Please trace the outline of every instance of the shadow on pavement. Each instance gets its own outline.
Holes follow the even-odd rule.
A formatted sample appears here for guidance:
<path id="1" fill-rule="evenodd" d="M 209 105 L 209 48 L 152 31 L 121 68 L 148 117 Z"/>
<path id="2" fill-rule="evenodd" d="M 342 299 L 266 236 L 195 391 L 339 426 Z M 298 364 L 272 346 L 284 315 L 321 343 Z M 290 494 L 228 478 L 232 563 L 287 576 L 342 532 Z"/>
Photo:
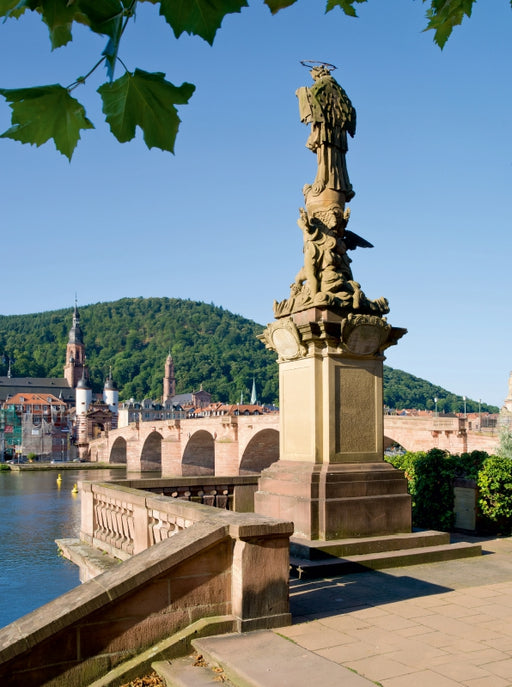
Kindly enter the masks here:
<path id="1" fill-rule="evenodd" d="M 370 570 L 366 572 L 355 573 L 329 579 L 311 580 L 302 580 L 294 579 L 290 581 L 290 607 L 294 623 L 335 615 L 363 608 L 453 591 L 451 587 L 444 586 L 408 576 L 397 576 L 378 571 Z"/>

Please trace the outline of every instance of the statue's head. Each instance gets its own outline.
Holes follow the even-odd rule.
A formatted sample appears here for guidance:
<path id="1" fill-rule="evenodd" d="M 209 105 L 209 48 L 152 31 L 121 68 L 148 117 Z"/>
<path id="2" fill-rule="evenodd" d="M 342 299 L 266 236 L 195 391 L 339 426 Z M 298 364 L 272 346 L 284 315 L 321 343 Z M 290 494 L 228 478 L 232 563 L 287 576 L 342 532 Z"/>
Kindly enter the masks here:
<path id="1" fill-rule="evenodd" d="M 326 66 L 322 65 L 314 67 L 311 69 L 310 74 L 315 81 L 322 77 L 329 76 L 331 70 L 329 70 Z"/>

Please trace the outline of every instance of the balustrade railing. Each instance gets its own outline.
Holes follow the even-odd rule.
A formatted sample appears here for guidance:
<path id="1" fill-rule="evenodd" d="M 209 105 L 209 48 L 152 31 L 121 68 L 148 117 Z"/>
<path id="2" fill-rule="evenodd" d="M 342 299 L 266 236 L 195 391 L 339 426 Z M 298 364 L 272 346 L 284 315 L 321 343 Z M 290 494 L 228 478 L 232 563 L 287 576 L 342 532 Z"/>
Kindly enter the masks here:
<path id="1" fill-rule="evenodd" d="M 133 504 L 119 499 L 114 496 L 100 492 L 95 494 L 93 505 L 95 525 L 94 530 L 94 538 L 111 546 L 112 548 L 120 550 L 132 555 L 134 550 L 134 523 Z"/>
<path id="2" fill-rule="evenodd" d="M 88 543 L 121 559 L 125 559 L 159 542 L 169 538 L 197 522 L 208 518 L 208 510 L 203 506 L 213 506 L 219 509 L 249 512 L 253 510 L 253 494 L 257 487 L 257 478 L 242 476 L 225 479 L 220 483 L 216 477 L 196 477 L 165 479 L 117 480 L 111 483 L 81 483 L 82 505 L 81 538 Z"/>

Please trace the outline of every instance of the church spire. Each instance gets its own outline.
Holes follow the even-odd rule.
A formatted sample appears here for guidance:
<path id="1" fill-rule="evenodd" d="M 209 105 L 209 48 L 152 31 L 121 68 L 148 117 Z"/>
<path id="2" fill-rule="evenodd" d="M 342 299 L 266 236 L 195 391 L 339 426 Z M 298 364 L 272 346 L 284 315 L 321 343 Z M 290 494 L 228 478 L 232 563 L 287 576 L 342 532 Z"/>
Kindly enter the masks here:
<path id="1" fill-rule="evenodd" d="M 72 325 L 69 334 L 66 352 L 66 360 L 64 368 L 64 377 L 71 388 L 75 388 L 82 377 L 88 378 L 88 371 L 85 365 L 85 348 L 83 340 L 83 333 L 80 324 L 80 318 L 75 295 L 75 303 L 73 312 Z"/>
<path id="2" fill-rule="evenodd" d="M 255 378 L 253 377 L 252 389 L 251 394 L 251 399 L 250 401 L 251 405 L 256 405 L 257 403 L 257 395 L 256 391 Z"/>

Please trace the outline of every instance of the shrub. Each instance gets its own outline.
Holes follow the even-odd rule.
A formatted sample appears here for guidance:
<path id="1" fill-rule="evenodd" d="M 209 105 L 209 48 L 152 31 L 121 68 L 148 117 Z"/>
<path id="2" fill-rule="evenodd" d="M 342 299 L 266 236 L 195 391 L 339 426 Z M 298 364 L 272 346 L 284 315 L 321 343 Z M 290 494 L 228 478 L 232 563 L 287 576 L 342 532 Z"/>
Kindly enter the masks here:
<path id="1" fill-rule="evenodd" d="M 496 525 L 501 533 L 510 533 L 512 529 L 512 459 L 501 456 L 490 456 L 483 465 L 478 476 L 479 497 L 478 501 L 481 512 L 486 518 Z"/>
<path id="2" fill-rule="evenodd" d="M 439 449 L 431 449 L 428 453 L 421 456 L 415 461 L 415 501 L 413 507 L 413 523 L 419 527 L 446 530 L 450 530 L 453 526 L 455 518 L 454 513 L 454 501 L 453 480 L 455 472 L 456 463 L 448 453 Z"/>
<path id="3" fill-rule="evenodd" d="M 451 458 L 454 463 L 454 477 L 460 477 L 477 481 L 479 473 L 485 461 L 490 455 L 484 451 L 475 450 L 469 453 L 463 453 L 460 455 L 452 455 Z"/>
<path id="4" fill-rule="evenodd" d="M 418 459 L 418 457 L 426 454 L 422 452 L 406 452 L 406 453 L 390 456 L 385 456 L 385 460 L 396 468 L 400 470 L 404 471 L 404 475 L 407 480 L 407 484 L 408 492 L 411 496 L 413 508 L 414 506 L 416 489 L 415 491 L 415 481 L 416 477 L 415 468 L 415 464 Z"/>

